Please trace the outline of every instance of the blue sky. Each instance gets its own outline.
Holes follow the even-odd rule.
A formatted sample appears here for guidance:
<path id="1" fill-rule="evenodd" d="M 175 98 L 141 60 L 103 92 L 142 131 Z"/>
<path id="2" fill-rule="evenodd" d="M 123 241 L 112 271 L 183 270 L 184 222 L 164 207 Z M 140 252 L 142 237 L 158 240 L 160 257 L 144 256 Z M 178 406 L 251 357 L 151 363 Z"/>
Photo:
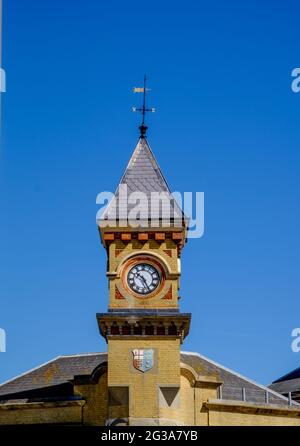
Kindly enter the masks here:
<path id="1" fill-rule="evenodd" d="M 97 0 L 67 1 L 3 0 L 3 65 L 7 74 L 7 91 L 2 98 L 2 126 L 0 188 L 1 221 L 0 326 L 7 331 L 7 353 L 0 353 L 0 382 L 61 354 L 107 350 L 99 334 L 95 314 L 107 309 L 106 255 L 100 243 L 95 222 L 97 194 L 104 190 L 114 190 L 137 141 L 138 116 L 131 113 L 131 106 L 139 104 L 131 89 L 141 84 L 144 72 L 148 73 L 151 92 L 149 105 L 156 107 L 157 113 L 149 118 L 149 142 L 172 189 L 182 191 L 205 191 L 205 233 L 203 238 L 187 242 L 182 259 L 181 310 L 193 312 L 191 331 L 183 346 L 184 350 L 197 351 L 262 383 L 268 383 L 299 365 L 300 355 L 291 351 L 291 330 L 300 325 L 299 280 L 300 246 L 299 227 L 300 95 L 291 91 L 291 70 L 299 65 L 299 4 L 295 1 L 208 2 L 198 1 L 106 2 Z"/>

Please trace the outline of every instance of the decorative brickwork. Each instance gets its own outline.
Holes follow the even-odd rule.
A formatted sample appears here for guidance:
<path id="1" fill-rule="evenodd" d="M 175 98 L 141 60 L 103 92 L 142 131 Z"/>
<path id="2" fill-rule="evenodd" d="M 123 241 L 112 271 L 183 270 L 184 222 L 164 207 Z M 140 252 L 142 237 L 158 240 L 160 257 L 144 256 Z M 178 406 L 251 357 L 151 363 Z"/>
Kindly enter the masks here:
<path id="1" fill-rule="evenodd" d="M 115 288 L 115 298 L 119 300 L 121 299 L 125 299 L 121 292 L 119 290 L 117 286 Z"/>
<path id="2" fill-rule="evenodd" d="M 167 292 L 163 298 L 163 299 L 170 300 L 172 299 L 172 286 L 170 286 Z"/>

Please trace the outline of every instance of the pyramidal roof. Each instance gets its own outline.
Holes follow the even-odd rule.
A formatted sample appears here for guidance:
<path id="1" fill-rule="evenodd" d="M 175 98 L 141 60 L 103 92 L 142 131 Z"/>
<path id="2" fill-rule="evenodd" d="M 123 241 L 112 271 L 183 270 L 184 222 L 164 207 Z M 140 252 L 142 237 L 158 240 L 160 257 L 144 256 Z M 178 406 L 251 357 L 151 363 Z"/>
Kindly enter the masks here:
<path id="1" fill-rule="evenodd" d="M 173 196 L 151 149 L 146 138 L 141 137 L 138 141 L 115 193 L 115 195 L 102 215 L 101 220 L 126 219 L 134 219 L 134 215 L 138 220 L 155 219 L 160 220 L 181 221 L 185 218 L 183 213 Z"/>
<path id="2" fill-rule="evenodd" d="M 127 184 L 128 188 L 130 192 L 141 191 L 147 193 L 151 191 L 171 193 L 171 192 L 151 149 L 146 139 L 144 138 L 140 138 L 129 161 L 126 169 L 120 182 L 122 184 Z"/>

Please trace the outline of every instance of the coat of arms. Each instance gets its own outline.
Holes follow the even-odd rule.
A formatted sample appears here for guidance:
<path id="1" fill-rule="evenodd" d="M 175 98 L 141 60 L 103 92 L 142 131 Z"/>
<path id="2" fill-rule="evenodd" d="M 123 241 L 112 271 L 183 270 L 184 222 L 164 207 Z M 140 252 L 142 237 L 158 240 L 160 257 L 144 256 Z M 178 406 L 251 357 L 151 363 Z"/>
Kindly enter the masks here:
<path id="1" fill-rule="evenodd" d="M 153 359 L 153 349 L 135 349 L 132 351 L 133 355 L 133 364 L 134 368 L 142 372 L 145 372 L 149 370 L 153 367 L 154 360 Z"/>

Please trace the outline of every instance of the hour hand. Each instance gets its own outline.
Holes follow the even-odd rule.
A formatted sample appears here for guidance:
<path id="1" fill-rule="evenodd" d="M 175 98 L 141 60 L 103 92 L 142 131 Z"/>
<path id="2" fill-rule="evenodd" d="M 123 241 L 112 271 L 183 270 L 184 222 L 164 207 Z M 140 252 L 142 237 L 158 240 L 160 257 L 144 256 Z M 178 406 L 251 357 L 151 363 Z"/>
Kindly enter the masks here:
<path id="1" fill-rule="evenodd" d="M 145 288 L 148 290 L 149 290 L 149 288 L 147 284 L 145 279 L 144 278 L 141 274 L 137 274 L 137 275 L 143 283 Z"/>

